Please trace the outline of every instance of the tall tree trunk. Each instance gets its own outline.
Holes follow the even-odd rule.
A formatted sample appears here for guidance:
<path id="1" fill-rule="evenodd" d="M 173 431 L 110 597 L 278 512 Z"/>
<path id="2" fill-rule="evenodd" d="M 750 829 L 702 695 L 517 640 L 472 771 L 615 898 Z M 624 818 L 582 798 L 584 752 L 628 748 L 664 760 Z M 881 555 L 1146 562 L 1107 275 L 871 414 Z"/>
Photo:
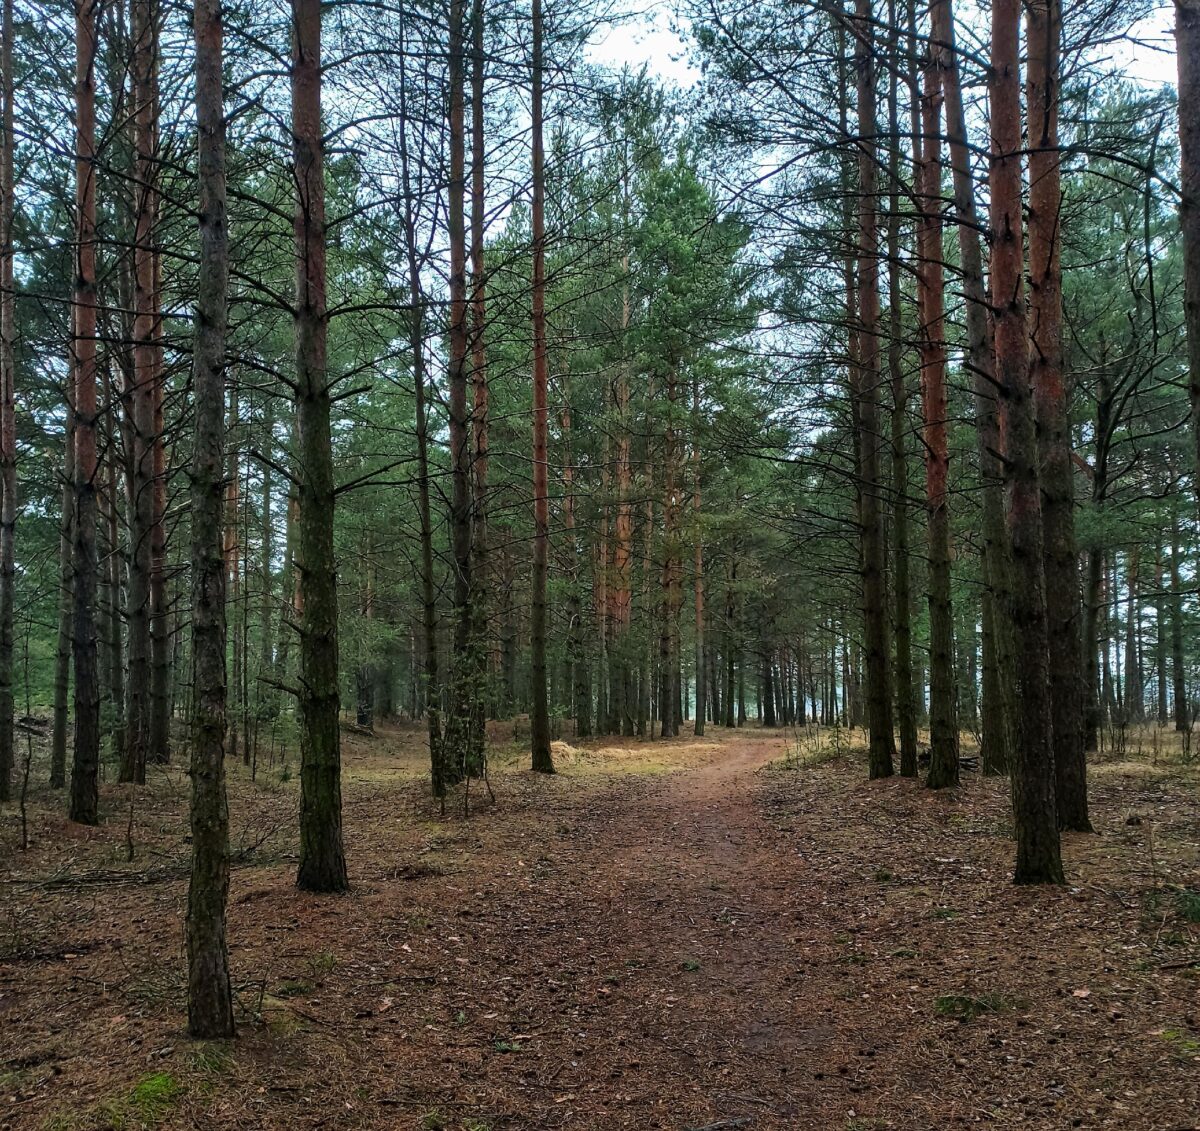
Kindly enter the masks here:
<path id="1" fill-rule="evenodd" d="M 554 773 L 550 742 L 546 662 L 547 628 L 547 589 L 549 549 L 547 358 L 545 310 L 544 158 L 543 139 L 543 57 L 541 0 L 532 0 L 532 175 L 533 185 L 532 218 L 533 259 L 532 288 L 533 378 L 533 505 L 535 529 L 533 551 L 531 629 L 531 737 L 532 769 L 537 772 Z"/>
<path id="2" fill-rule="evenodd" d="M 484 99 L 485 59 L 484 44 L 485 0 L 472 0 L 471 145 L 471 370 L 473 393 L 473 464 L 474 510 L 472 534 L 473 621 L 472 640 L 474 678 L 469 759 L 472 765 L 482 767 L 485 756 L 486 695 L 493 652 L 489 612 L 492 607 L 488 560 L 487 503 L 489 461 L 488 444 L 489 395 L 486 346 L 487 311 L 486 307 L 485 234 L 485 132 Z"/>
<path id="3" fill-rule="evenodd" d="M 1195 488 L 1200 494 L 1200 0 L 1175 0 L 1176 25 L 1175 29 L 1178 76 L 1178 102 L 1180 161 L 1180 218 L 1183 241 L 1183 267 L 1185 291 L 1184 317 L 1188 344 L 1189 381 L 1188 386 L 1191 410 Z"/>
<path id="4" fill-rule="evenodd" d="M 954 660 L 953 611 L 951 601 L 949 502 L 948 489 L 949 461 L 947 423 L 946 363 L 942 234 L 941 138 L 939 62 L 932 45 L 925 70 L 921 110 L 922 158 L 920 164 L 917 284 L 922 378 L 923 431 L 926 477 L 926 503 L 928 511 L 930 658 L 930 765 L 926 784 L 935 789 L 958 784 L 959 777 L 958 738 Z"/>
<path id="5" fill-rule="evenodd" d="M 107 586 L 110 597 L 104 608 L 108 621 L 106 630 L 108 665 L 108 687 L 112 710 L 112 748 L 123 752 L 127 747 L 125 732 L 126 677 L 125 651 L 123 647 L 122 596 L 123 566 L 121 548 L 120 494 L 118 481 L 119 445 L 114 419 L 115 409 L 106 413 L 105 434 L 105 447 L 108 457 L 105 461 L 108 480 L 106 494 L 108 503 L 104 517 L 107 527 Z M 110 370 L 105 367 L 104 397 L 110 405 L 116 405 L 109 376 Z M 145 782 L 145 762 L 139 768 L 139 776 L 123 780 Z"/>
<path id="6" fill-rule="evenodd" d="M 888 91 L 889 132 L 894 140 L 888 151 L 889 205 L 885 226 L 888 260 L 889 332 L 887 357 L 892 396 L 891 433 L 893 584 L 893 633 L 897 719 L 900 742 L 900 773 L 908 778 L 918 775 L 917 733 L 911 641 L 911 594 L 909 570 L 909 511 L 908 500 L 907 413 L 908 391 L 903 367 L 904 357 L 900 245 L 900 163 L 898 87 L 899 79 L 899 46 L 893 48 Z M 889 22 L 896 27 L 895 0 L 890 0 Z"/>
<path id="7" fill-rule="evenodd" d="M 58 621 L 54 682 L 53 722 L 51 746 L 50 784 L 54 788 L 64 788 L 66 784 L 66 757 L 70 688 L 70 671 L 72 652 L 73 582 L 73 536 L 75 437 L 74 402 L 74 363 L 72 358 L 65 388 L 65 397 L 67 410 L 65 424 L 59 559 Z M 75 320 L 71 313 L 72 328 Z"/>
<path id="8" fill-rule="evenodd" d="M 1019 62 L 1019 0 L 992 0 L 992 64 L 990 76 L 992 146 L 989 177 L 992 250 L 991 279 L 995 345 L 995 371 L 1001 398 L 1005 444 L 1006 514 L 1014 566 L 1010 608 L 1018 643 L 1017 688 L 1022 707 L 1013 768 L 1013 802 L 1017 849 L 1014 879 L 1017 883 L 1064 882 L 1054 791 L 1055 779 L 1053 747 L 1037 439 L 1029 376 L 1029 349 L 1023 295 L 1022 179 Z"/>
<path id="9" fill-rule="evenodd" d="M 682 598 L 681 584 L 680 473 L 679 438 L 675 417 L 679 394 L 678 375 L 672 367 L 667 380 L 667 417 L 664 435 L 663 552 L 663 622 L 661 627 L 663 680 L 663 692 L 660 714 L 662 722 L 661 733 L 663 737 L 677 737 L 679 732 L 678 703 L 679 624 Z"/>
<path id="10" fill-rule="evenodd" d="M 1165 727 L 1168 719 L 1168 620 L 1166 608 L 1167 578 L 1166 558 L 1161 531 L 1157 540 L 1155 561 L 1156 567 L 1155 638 L 1156 660 L 1156 710 L 1158 727 Z"/>
<path id="11" fill-rule="evenodd" d="M 240 474 L 239 451 L 240 427 L 240 389 L 235 375 L 230 382 L 226 436 L 227 471 L 226 478 L 224 529 L 224 548 L 226 579 L 228 635 L 232 637 L 232 662 L 233 704 L 227 704 L 228 757 L 237 760 L 240 750 L 240 714 L 237 701 L 240 694 L 242 654 L 239 646 L 241 621 L 239 606 L 240 590 Z M 245 758 L 248 765 L 248 750 Z"/>
<path id="12" fill-rule="evenodd" d="M 15 356 L 14 245 L 13 222 L 15 209 L 14 154 L 13 0 L 4 0 L 0 12 L 0 802 L 10 799 L 12 774 L 15 763 L 14 730 L 14 685 L 15 533 L 17 501 L 15 405 Z"/>
<path id="13" fill-rule="evenodd" d="M 191 471 L 193 693 L 191 711 L 191 800 L 192 866 L 187 910 L 188 994 L 189 1033 L 196 1038 L 219 1039 L 235 1035 L 226 936 L 226 909 L 229 881 L 228 814 L 224 772 L 226 677 L 225 563 L 223 551 L 224 401 L 228 266 L 225 172 L 225 127 L 222 84 L 223 38 L 221 0 L 196 0 L 194 9 L 200 246 L 195 327 L 194 369 L 195 439 Z"/>
<path id="14" fill-rule="evenodd" d="M 857 282 L 859 309 L 859 349 L 857 384 L 861 478 L 862 576 L 870 736 L 869 775 L 873 780 L 894 773 L 894 734 L 886 600 L 886 552 L 881 504 L 879 401 L 880 367 L 879 323 L 880 317 L 877 218 L 877 131 L 872 0 L 856 0 L 855 29 L 855 63 L 857 72 L 859 231 Z"/>
<path id="15" fill-rule="evenodd" d="M 1170 595 L 1171 614 L 1170 641 L 1171 655 L 1173 707 L 1175 730 L 1181 733 L 1188 732 L 1191 724 L 1187 695 L 1183 643 L 1183 604 L 1181 574 L 1182 550 L 1178 506 L 1173 503 L 1171 518 Z"/>
<path id="16" fill-rule="evenodd" d="M 127 730 L 120 775 L 122 781 L 144 781 L 150 746 L 151 639 L 150 616 L 151 531 L 154 521 L 153 389 L 156 383 L 154 340 L 154 152 L 154 106 L 152 91 L 154 28 L 151 0 L 133 0 L 131 7 L 131 118 L 134 155 L 133 339 L 133 376 L 128 398 L 130 451 L 130 558 L 127 617 L 129 628 L 129 692 Z"/>
<path id="17" fill-rule="evenodd" d="M 454 609 L 448 714 L 443 745 L 450 782 L 460 780 L 468 770 L 473 688 L 472 628 L 471 445 L 467 400 L 468 310 L 466 280 L 464 68 L 464 0 L 451 0 L 449 9 L 448 78 L 448 128 L 449 162 L 447 231 L 449 244 L 449 313 L 448 344 L 449 437 L 452 489 L 450 521 Z"/>
<path id="18" fill-rule="evenodd" d="M 356 674 L 356 724 L 368 730 L 373 730 L 375 707 L 374 701 L 376 674 L 374 665 L 369 658 L 359 664 Z M 375 617 L 375 551 L 373 533 L 369 530 L 364 537 L 363 552 L 363 570 L 364 582 L 361 606 L 361 615 L 368 627 Z M 372 647 L 369 630 L 367 636 L 368 648 Z"/>
<path id="19" fill-rule="evenodd" d="M 701 503 L 701 472 L 702 466 L 700 440 L 700 384 L 698 375 L 693 377 L 692 398 L 693 437 L 691 458 L 692 466 L 692 501 L 694 528 L 694 616 L 696 698 L 694 732 L 696 736 L 704 736 L 707 696 L 705 657 L 704 560 Z"/>
<path id="20" fill-rule="evenodd" d="M 562 380 L 563 400 L 561 415 L 561 427 L 563 451 L 563 520 L 567 549 L 569 587 L 567 600 L 568 636 L 567 654 L 569 676 L 567 687 L 571 715 L 575 720 L 576 736 L 589 736 L 592 732 L 589 668 L 584 636 L 581 587 L 578 565 L 583 556 L 580 551 L 576 530 L 575 501 L 575 470 L 571 445 L 572 433 L 572 410 L 568 377 L 565 368 Z"/>
<path id="21" fill-rule="evenodd" d="M 277 718 L 278 704 L 274 688 L 265 679 L 273 671 L 275 654 L 273 557 L 274 535 L 272 502 L 273 490 L 273 478 L 270 466 L 264 462 L 262 470 L 260 553 L 260 578 L 261 592 L 258 679 L 255 696 L 256 704 L 256 717 L 260 723 Z M 274 438 L 274 400 L 268 396 L 264 406 L 263 439 L 263 451 L 268 460 L 273 458 Z"/>
<path id="22" fill-rule="evenodd" d="M 421 286 L 421 273 L 417 247 L 416 218 L 406 130 L 400 130 L 399 137 L 402 188 L 404 196 L 404 233 L 411 315 L 409 321 L 411 361 L 414 384 L 415 418 L 417 446 L 418 496 L 421 554 L 422 641 L 424 684 L 421 704 L 426 715 L 431 767 L 431 786 L 434 797 L 445 796 L 446 785 L 439 705 L 440 692 L 437 647 L 437 614 L 434 576 L 428 452 L 429 435 L 424 348 L 423 316 L 425 304 Z M 408 120 L 407 83 L 402 37 L 400 72 L 400 113 L 402 121 Z"/>
<path id="23" fill-rule="evenodd" d="M 1030 0 L 1025 9 L 1028 52 L 1027 101 L 1029 154 L 1029 300 L 1030 368 L 1037 420 L 1043 512 L 1046 595 L 1049 638 L 1050 690 L 1056 774 L 1056 803 L 1060 828 L 1090 832 L 1083 733 L 1081 605 L 1074 518 L 1074 492 L 1069 411 L 1063 370 L 1061 246 L 1062 201 L 1058 131 L 1061 23 L 1060 0 Z"/>
<path id="24" fill-rule="evenodd" d="M 1126 613 L 1125 658 L 1124 666 L 1126 682 L 1124 706 L 1125 722 L 1137 724 L 1144 721 L 1144 690 L 1140 659 L 1140 594 L 1139 590 L 1140 572 L 1140 546 L 1134 544 L 1126 554 L 1127 609 Z"/>
<path id="25" fill-rule="evenodd" d="M 292 0 L 292 125 L 297 195 L 294 220 L 297 275 L 295 323 L 300 522 L 297 565 L 301 579 L 303 598 L 300 631 L 299 703 L 301 722 L 300 858 L 296 882 L 301 889 L 323 892 L 344 891 L 348 885 L 342 840 L 336 578 L 333 546 L 334 486 L 331 446 L 331 400 L 326 369 L 326 288 L 325 205 L 321 111 L 321 0 Z"/>
<path id="26" fill-rule="evenodd" d="M 936 0 L 931 6 L 933 49 L 939 53 L 961 266 L 967 336 L 966 365 L 971 372 L 982 495 L 984 589 L 981 602 L 983 671 L 982 678 L 982 772 L 996 775 L 1008 771 L 1015 732 L 1013 650 L 1014 644 L 1007 612 L 1010 565 L 1004 514 L 1003 471 L 999 457 L 1001 446 L 989 306 L 985 289 L 974 181 L 971 167 L 951 0 Z"/>
<path id="27" fill-rule="evenodd" d="M 98 575 L 97 548 L 97 357 L 95 108 L 96 0 L 76 0 L 76 276 L 74 302 L 75 422 L 76 439 L 74 529 L 73 639 L 75 726 L 69 818 L 82 824 L 98 824 L 98 783 L 100 732 L 100 697 L 95 616 Z"/>

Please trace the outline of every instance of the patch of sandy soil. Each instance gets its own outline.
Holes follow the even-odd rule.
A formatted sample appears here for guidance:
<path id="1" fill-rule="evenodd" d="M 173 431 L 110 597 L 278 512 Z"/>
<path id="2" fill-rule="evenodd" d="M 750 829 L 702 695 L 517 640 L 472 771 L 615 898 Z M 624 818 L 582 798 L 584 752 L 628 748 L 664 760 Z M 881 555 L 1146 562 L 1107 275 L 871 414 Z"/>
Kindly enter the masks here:
<path id="1" fill-rule="evenodd" d="M 295 892 L 295 774 L 264 764 L 254 784 L 241 766 L 230 766 L 234 865 L 229 929 L 241 1027 L 234 1043 L 198 1046 L 184 1037 L 182 921 L 186 895 L 186 777 L 171 767 L 142 790 L 104 789 L 105 824 L 93 831 L 70 827 L 49 792 L 32 797 L 28 852 L 11 809 L 0 816 L 0 1128 L 232 1128 L 677 1129 L 929 1129 L 957 1126 L 1176 1129 L 1200 1127 L 1200 933 L 1186 892 L 1200 890 L 1200 808 L 1194 777 L 1133 761 L 1094 768 L 1096 835 L 1067 838 L 1068 887 L 1057 891 L 1013 888 L 1006 783 L 968 774 L 961 789 L 935 794 L 908 780 L 867 783 L 860 749 L 785 759 L 794 735 L 714 728 L 704 740 L 559 743 L 555 777 L 528 774 L 509 731 L 494 733 L 493 804 L 476 782 L 465 818 L 461 792 L 443 816 L 427 795 L 419 730 L 346 736 L 345 826 L 353 890 L 341 898 Z"/>

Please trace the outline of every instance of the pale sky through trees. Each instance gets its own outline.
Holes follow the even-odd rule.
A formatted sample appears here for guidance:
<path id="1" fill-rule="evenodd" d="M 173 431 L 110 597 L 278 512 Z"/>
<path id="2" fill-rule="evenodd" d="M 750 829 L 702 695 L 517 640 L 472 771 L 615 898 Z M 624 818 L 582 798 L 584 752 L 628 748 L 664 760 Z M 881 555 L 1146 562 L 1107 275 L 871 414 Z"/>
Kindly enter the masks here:
<path id="1" fill-rule="evenodd" d="M 613 27 L 590 47 L 588 57 L 591 62 L 618 67 L 626 63 L 635 69 L 645 64 L 656 78 L 686 87 L 696 83 L 700 72 L 688 62 L 686 45 L 671 25 L 674 18 L 670 4 L 660 3 L 647 6 L 624 23 Z M 1109 53 L 1114 65 L 1123 68 L 1127 77 L 1148 85 L 1175 84 L 1176 76 L 1172 5 L 1159 3 L 1152 13 L 1132 26 L 1129 40 L 1110 49 Z"/>

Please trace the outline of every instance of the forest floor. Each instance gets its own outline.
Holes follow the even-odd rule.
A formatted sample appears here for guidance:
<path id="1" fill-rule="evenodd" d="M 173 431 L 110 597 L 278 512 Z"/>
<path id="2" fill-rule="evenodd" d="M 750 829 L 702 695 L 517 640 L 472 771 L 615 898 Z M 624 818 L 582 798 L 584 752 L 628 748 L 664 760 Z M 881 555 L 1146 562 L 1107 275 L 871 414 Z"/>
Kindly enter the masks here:
<path id="1" fill-rule="evenodd" d="M 186 778 L 178 765 L 155 770 L 147 788 L 104 787 L 101 828 L 73 828 L 48 790 L 31 795 L 27 851 L 12 807 L 0 815 L 0 1128 L 233 1128 L 561 1129 L 928 1129 L 961 1126 L 1156 1129 L 1200 1128 L 1200 774 L 1165 755 L 1104 761 L 1091 767 L 1096 834 L 1066 837 L 1067 888 L 1015 889 L 1005 782 L 967 774 L 961 788 L 936 794 L 900 777 L 868 784 L 860 748 L 751 728 L 668 742 L 601 740 L 555 747 L 558 775 L 532 776 L 510 728 L 493 734 L 493 804 L 476 782 L 467 818 L 460 793 L 444 817 L 427 796 L 422 735 L 412 727 L 346 737 L 344 803 L 351 893 L 321 898 L 294 890 L 296 777 L 279 766 L 231 767 L 232 882 L 229 933 L 240 1026 L 236 1042 L 197 1045 L 184 1037 L 182 925 L 186 896 Z"/>

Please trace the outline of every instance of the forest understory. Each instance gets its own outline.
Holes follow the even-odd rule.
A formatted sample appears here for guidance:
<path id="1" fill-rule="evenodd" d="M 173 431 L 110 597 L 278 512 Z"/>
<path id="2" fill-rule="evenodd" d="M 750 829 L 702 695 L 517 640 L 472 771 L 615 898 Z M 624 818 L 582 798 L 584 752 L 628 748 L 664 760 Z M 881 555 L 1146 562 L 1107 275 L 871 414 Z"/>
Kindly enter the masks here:
<path id="1" fill-rule="evenodd" d="M 345 735 L 345 815 L 352 888 L 347 896 L 312 896 L 294 890 L 296 778 L 279 763 L 229 767 L 233 876 L 228 920 L 239 1037 L 230 1043 L 188 1042 L 182 949 L 188 863 L 186 778 L 178 765 L 153 768 L 147 787 L 104 786 L 99 828 L 69 824 L 50 790 L 30 795 L 26 852 L 15 806 L 0 815 L 5 870 L 0 908 L 0 1128 L 145 1128 L 711 1128 L 911 1129 L 956 1126 L 1194 1129 L 1200 1106 L 1200 767 L 1181 762 L 1174 734 L 1133 739 L 1137 754 L 1091 765 L 1094 834 L 1064 837 L 1067 887 L 1014 888 L 1007 781 L 966 773 L 960 789 L 936 792 L 903 778 L 861 783 L 862 732 L 735 730 L 673 741 L 601 740 L 555 745 L 556 776 L 529 773 L 511 723 L 492 727 L 494 804 L 475 782 L 467 817 L 460 786 L 443 815 L 428 794 L 426 748 L 416 727 Z"/>

